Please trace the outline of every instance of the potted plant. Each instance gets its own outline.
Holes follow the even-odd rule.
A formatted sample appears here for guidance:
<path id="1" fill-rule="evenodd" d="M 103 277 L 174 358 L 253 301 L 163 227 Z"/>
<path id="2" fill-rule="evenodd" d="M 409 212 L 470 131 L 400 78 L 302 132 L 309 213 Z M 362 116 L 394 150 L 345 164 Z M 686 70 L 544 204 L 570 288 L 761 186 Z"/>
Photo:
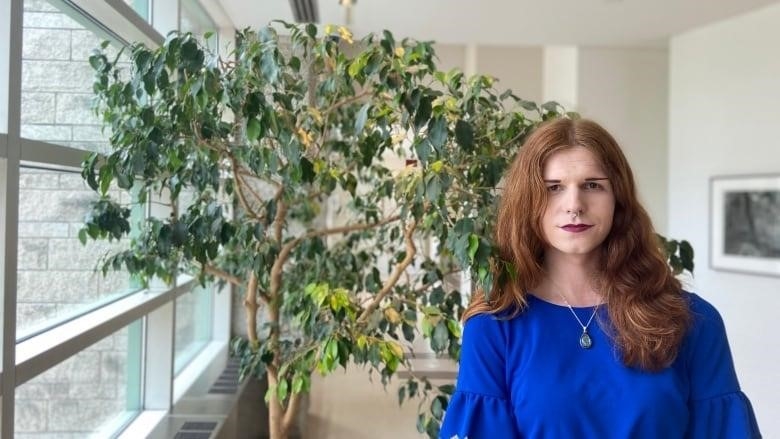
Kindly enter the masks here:
<path id="1" fill-rule="evenodd" d="M 289 435 L 303 394 L 309 391 L 312 373 L 327 374 L 352 362 L 369 366 L 387 382 L 399 368 L 410 366 L 403 352 L 420 331 L 435 352 L 459 357 L 460 317 L 467 299 L 456 286 L 443 282 L 448 274 L 466 271 L 477 286 L 489 286 L 502 263 L 496 259 L 490 238 L 501 177 L 526 135 L 541 121 L 561 115 L 562 109 L 554 101 L 540 106 L 505 92 L 496 92 L 493 78 L 437 71 L 432 43 L 396 39 L 388 32 L 354 41 L 347 28 L 328 29 L 320 36 L 316 27 L 278 22 L 258 31 L 241 31 L 230 59 L 216 58 L 190 34 L 171 33 L 159 49 L 131 45 L 129 70 L 100 50 L 89 59 L 95 71 L 96 111 L 110 131 L 110 152 L 92 154 L 84 163 L 82 176 L 101 197 L 94 204 L 80 237 L 116 240 L 131 233 L 130 208 L 109 198 L 109 186 L 135 190 L 138 204 L 154 198 L 170 207 L 170 217 L 146 217 L 133 233 L 128 249 L 106 257 L 102 268 L 124 268 L 145 282 L 155 276 L 169 283 L 178 273 L 188 273 L 202 281 L 226 282 L 243 292 L 247 335 L 232 342 L 232 351 L 241 357 L 242 372 L 267 377 L 270 438 L 283 439 Z M 435 437 L 453 385 L 434 386 L 414 374 L 399 390 L 399 400 L 419 396 L 429 400 L 418 420 L 418 429 Z M 668 241 L 676 269 L 692 268 L 688 244 Z M 182 193 L 191 193 L 191 203 L 181 203 Z"/>

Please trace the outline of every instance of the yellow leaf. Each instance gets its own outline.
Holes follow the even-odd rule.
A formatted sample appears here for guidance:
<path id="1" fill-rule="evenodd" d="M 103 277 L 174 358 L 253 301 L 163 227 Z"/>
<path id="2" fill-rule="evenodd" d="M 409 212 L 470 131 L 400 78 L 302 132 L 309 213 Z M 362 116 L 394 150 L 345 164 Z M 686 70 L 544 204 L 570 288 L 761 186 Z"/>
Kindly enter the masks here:
<path id="1" fill-rule="evenodd" d="M 440 159 L 439 161 L 433 162 L 430 166 L 431 170 L 435 173 L 440 173 L 444 165 L 442 161 Z"/>
<path id="2" fill-rule="evenodd" d="M 297 133 L 300 140 L 306 147 L 310 147 L 313 142 L 313 138 L 310 133 L 309 133 L 302 128 L 300 126 L 297 130 Z"/>
<path id="3" fill-rule="evenodd" d="M 397 358 L 403 358 L 403 349 L 399 343 L 392 341 L 388 343 L 389 349 L 390 349 L 393 355 Z"/>
<path id="4" fill-rule="evenodd" d="M 405 53 L 405 49 L 404 48 L 399 46 L 395 48 L 395 55 L 398 57 L 403 57 Z"/>
<path id="5" fill-rule="evenodd" d="M 323 121 L 321 112 L 316 108 L 312 107 L 309 107 L 308 110 L 311 115 L 319 125 Z"/>
<path id="6" fill-rule="evenodd" d="M 324 31 L 327 36 L 333 32 L 333 25 L 329 24 L 325 26 Z"/>
<path id="7" fill-rule="evenodd" d="M 391 307 L 387 307 L 384 311 L 385 316 L 389 322 L 393 324 L 397 324 L 401 322 L 401 317 L 397 310 Z"/>
<path id="8" fill-rule="evenodd" d="M 360 349 L 364 349 L 367 345 L 367 339 L 365 335 L 360 335 L 357 340 L 357 344 Z"/>
<path id="9" fill-rule="evenodd" d="M 353 43 L 352 34 L 346 27 L 342 26 L 341 25 L 338 29 L 339 34 L 341 39 L 345 40 L 347 43 L 351 44 Z"/>

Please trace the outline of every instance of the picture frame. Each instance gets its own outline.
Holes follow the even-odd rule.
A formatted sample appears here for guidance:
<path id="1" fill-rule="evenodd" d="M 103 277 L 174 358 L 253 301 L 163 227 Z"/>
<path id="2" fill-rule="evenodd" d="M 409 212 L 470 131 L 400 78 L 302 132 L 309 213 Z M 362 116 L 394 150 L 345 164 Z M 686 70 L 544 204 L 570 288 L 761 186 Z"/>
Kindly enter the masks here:
<path id="1" fill-rule="evenodd" d="M 750 274 L 780 277 L 780 174 L 763 175 L 714 176 L 710 180 L 710 267 L 715 270 L 729 271 Z"/>

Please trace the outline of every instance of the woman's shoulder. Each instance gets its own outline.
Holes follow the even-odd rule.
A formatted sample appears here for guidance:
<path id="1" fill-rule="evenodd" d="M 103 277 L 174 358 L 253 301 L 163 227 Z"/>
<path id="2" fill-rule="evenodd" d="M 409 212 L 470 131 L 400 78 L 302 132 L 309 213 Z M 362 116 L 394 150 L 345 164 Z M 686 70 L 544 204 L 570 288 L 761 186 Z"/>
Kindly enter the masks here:
<path id="1" fill-rule="evenodd" d="M 691 316 L 691 330 L 694 331 L 710 326 L 722 327 L 723 323 L 722 318 L 717 308 L 698 294 L 690 291 L 683 291 L 683 294 L 688 303 Z"/>
<path id="2" fill-rule="evenodd" d="M 506 343 L 512 338 L 512 335 L 518 331 L 517 326 L 524 314 L 522 311 L 504 310 L 496 312 L 479 312 L 467 318 L 464 323 L 463 328 L 464 339 L 469 334 L 476 336 L 483 340 L 488 339 L 494 341 Z"/>
<path id="3" fill-rule="evenodd" d="M 715 306 L 698 294 L 685 291 L 684 293 L 689 305 L 691 319 L 687 337 L 687 343 L 684 343 L 684 350 L 692 350 L 705 351 L 722 350 L 724 346 L 728 346 L 725 325 L 720 313 Z"/>

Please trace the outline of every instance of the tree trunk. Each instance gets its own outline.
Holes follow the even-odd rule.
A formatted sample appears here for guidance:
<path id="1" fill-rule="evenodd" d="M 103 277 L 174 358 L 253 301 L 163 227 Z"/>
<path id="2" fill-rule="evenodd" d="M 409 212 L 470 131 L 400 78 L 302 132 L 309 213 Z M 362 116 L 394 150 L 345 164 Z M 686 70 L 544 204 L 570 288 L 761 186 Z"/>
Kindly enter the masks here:
<path id="1" fill-rule="evenodd" d="M 269 418 L 269 439 L 288 439 L 288 433 L 284 428 L 283 422 L 284 416 L 284 409 L 276 395 L 274 393 L 268 402 Z M 267 373 L 269 388 L 275 388 L 278 383 L 276 373 L 269 370 Z"/>

